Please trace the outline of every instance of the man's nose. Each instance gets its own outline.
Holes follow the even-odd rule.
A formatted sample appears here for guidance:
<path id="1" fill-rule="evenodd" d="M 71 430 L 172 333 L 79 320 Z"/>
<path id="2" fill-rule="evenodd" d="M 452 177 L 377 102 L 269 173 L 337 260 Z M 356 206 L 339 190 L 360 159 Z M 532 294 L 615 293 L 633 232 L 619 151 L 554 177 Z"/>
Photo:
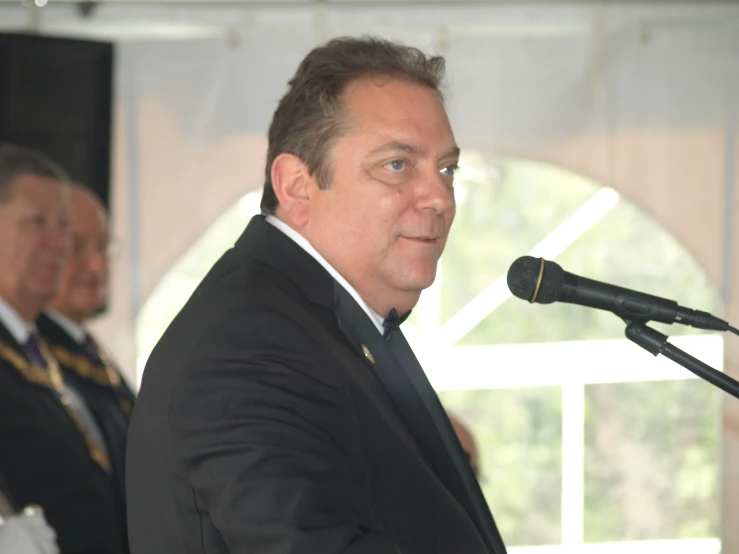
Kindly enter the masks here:
<path id="1" fill-rule="evenodd" d="M 432 210 L 440 215 L 446 214 L 455 207 L 454 189 L 450 178 L 444 176 L 438 171 L 431 171 L 420 180 L 418 196 L 418 206 L 420 210 Z"/>
<path id="2" fill-rule="evenodd" d="M 65 225 L 55 224 L 48 227 L 46 234 L 46 242 L 49 247 L 59 250 L 67 251 L 69 248 L 70 239 L 68 231 Z"/>
<path id="3" fill-rule="evenodd" d="M 108 259 L 107 252 L 100 249 L 95 249 L 86 253 L 86 265 L 89 270 L 97 274 L 101 274 L 107 269 Z"/>

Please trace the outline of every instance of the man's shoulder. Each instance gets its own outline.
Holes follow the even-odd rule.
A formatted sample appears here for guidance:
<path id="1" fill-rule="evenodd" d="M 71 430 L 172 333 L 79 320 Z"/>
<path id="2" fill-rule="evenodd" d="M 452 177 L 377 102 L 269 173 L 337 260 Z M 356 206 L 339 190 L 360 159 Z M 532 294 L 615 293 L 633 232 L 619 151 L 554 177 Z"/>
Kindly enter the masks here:
<path id="1" fill-rule="evenodd" d="M 221 347 L 230 342 L 240 343 L 269 340 L 276 336 L 304 335 L 304 328 L 335 319 L 332 306 L 317 302 L 295 281 L 300 281 L 301 275 L 288 275 L 263 262 L 232 250 L 224 255 L 195 290 L 182 309 L 172 322 L 160 341 L 161 346 L 173 346 L 179 351 L 184 345 L 187 349 L 201 350 L 211 344 Z M 311 284 L 326 289 L 327 295 L 332 289 L 332 282 L 328 279 L 325 283 Z"/>
<path id="2" fill-rule="evenodd" d="M 184 366 L 199 366 L 205 363 L 212 364 L 224 359 L 247 359 L 264 350 L 276 349 L 314 355 L 319 350 L 317 340 L 309 327 L 320 324 L 308 308 L 295 303 L 287 296 L 274 291 L 262 290 L 248 298 L 235 299 L 232 304 L 216 313 L 211 313 L 199 320 L 185 317 L 184 321 L 172 323 L 157 347 L 170 361 L 174 350 L 180 357 Z M 155 350 L 153 356 L 162 355 Z"/>
<path id="3" fill-rule="evenodd" d="M 315 342 L 314 333 L 311 332 L 311 325 L 317 323 L 312 312 L 305 306 L 293 303 L 289 298 L 275 294 L 261 297 L 225 313 L 213 321 L 211 325 L 203 329 L 200 339 L 193 349 L 195 351 L 207 350 L 212 345 L 217 349 L 228 347 L 239 349 L 273 345 L 281 345 L 288 349 L 302 348 Z"/>
<path id="4" fill-rule="evenodd" d="M 304 368 L 308 360 L 320 362 L 324 359 L 327 349 L 325 341 L 317 340 L 317 329 L 336 327 L 335 314 L 331 308 L 314 302 L 294 281 L 295 275 L 288 276 L 270 265 L 236 250 L 230 250 L 220 259 L 193 293 L 157 343 L 146 365 L 138 401 L 152 395 L 160 398 L 172 394 L 174 384 L 196 382 L 221 369 L 227 370 L 236 366 L 245 367 L 262 357 L 276 353 L 290 356 L 295 360 L 306 360 L 297 367 Z M 318 285 L 332 288 L 332 283 Z"/>
<path id="5" fill-rule="evenodd" d="M 222 313 L 231 312 L 235 308 L 243 308 L 253 304 L 259 304 L 262 298 L 282 294 L 290 285 L 290 281 L 286 276 L 262 261 L 234 248 L 225 252 L 212 267 L 191 294 L 179 315 L 195 314 L 197 318 L 202 313 Z"/>
<path id="6" fill-rule="evenodd" d="M 306 350 L 311 343 L 309 332 L 297 322 L 296 315 L 299 311 L 312 322 L 318 324 L 317 320 L 310 314 L 310 307 L 299 303 L 273 282 L 263 279 L 258 282 L 251 281 L 245 286 L 234 284 L 237 290 L 230 290 L 226 287 L 209 287 L 194 294 L 171 323 L 155 347 L 147 363 L 145 373 L 169 374 L 171 380 L 188 366 L 193 370 L 218 364 L 223 360 L 238 359 L 252 355 L 256 350 L 274 348 Z"/>
<path id="7" fill-rule="evenodd" d="M 198 342 L 191 346 L 187 355 L 182 358 L 180 368 L 171 385 L 170 417 L 186 417 L 193 409 L 210 410 L 248 398 L 267 398 L 286 409 L 288 400 L 304 399 L 337 406 L 342 414 L 349 414 L 351 410 L 344 379 L 331 353 L 336 344 L 330 340 L 326 341 L 287 313 L 270 307 L 251 305 L 243 310 L 232 312 L 204 330 Z"/>

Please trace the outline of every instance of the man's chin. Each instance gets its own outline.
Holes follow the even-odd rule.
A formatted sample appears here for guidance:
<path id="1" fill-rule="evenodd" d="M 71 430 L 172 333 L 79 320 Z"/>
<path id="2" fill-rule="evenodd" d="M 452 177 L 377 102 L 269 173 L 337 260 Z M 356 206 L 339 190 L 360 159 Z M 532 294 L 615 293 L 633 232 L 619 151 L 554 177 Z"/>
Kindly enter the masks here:
<path id="1" fill-rule="evenodd" d="M 92 295 L 88 296 L 75 298 L 73 302 L 75 309 L 81 313 L 94 313 L 104 306 L 104 302 L 98 295 Z"/>
<path id="2" fill-rule="evenodd" d="M 419 275 L 409 279 L 408 278 L 401 288 L 402 288 L 409 292 L 415 292 L 420 295 L 422 291 L 430 287 L 434 283 L 436 275 L 434 271 L 431 275 Z"/>
<path id="3" fill-rule="evenodd" d="M 419 272 L 417 277 L 417 281 L 418 287 L 422 290 L 428 288 L 433 285 L 436 280 L 437 274 L 437 267 L 435 264 L 434 266 Z"/>

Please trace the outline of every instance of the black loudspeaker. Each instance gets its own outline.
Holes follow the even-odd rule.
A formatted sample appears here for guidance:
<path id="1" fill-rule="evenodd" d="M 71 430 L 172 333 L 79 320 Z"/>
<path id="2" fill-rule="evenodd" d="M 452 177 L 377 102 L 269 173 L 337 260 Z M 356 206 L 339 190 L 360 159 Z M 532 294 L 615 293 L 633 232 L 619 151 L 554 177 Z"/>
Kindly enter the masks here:
<path id="1" fill-rule="evenodd" d="M 114 51 L 111 43 L 23 34 L 0 34 L 0 140 L 41 150 L 63 167 L 73 180 L 94 190 L 109 210 L 110 196 L 112 101 Z"/>

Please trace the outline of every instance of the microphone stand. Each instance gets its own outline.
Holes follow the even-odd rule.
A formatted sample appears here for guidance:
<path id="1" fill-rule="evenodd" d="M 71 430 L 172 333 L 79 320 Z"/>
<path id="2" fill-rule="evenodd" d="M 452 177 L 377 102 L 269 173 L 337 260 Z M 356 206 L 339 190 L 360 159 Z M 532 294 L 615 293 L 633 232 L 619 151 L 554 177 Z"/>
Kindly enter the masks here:
<path id="1" fill-rule="evenodd" d="M 627 326 L 625 332 L 627 338 L 655 356 L 661 354 L 684 367 L 698 376 L 733 396 L 739 399 L 739 382 L 727 375 L 711 367 L 668 342 L 669 337 L 641 323 L 627 321 Z"/>

